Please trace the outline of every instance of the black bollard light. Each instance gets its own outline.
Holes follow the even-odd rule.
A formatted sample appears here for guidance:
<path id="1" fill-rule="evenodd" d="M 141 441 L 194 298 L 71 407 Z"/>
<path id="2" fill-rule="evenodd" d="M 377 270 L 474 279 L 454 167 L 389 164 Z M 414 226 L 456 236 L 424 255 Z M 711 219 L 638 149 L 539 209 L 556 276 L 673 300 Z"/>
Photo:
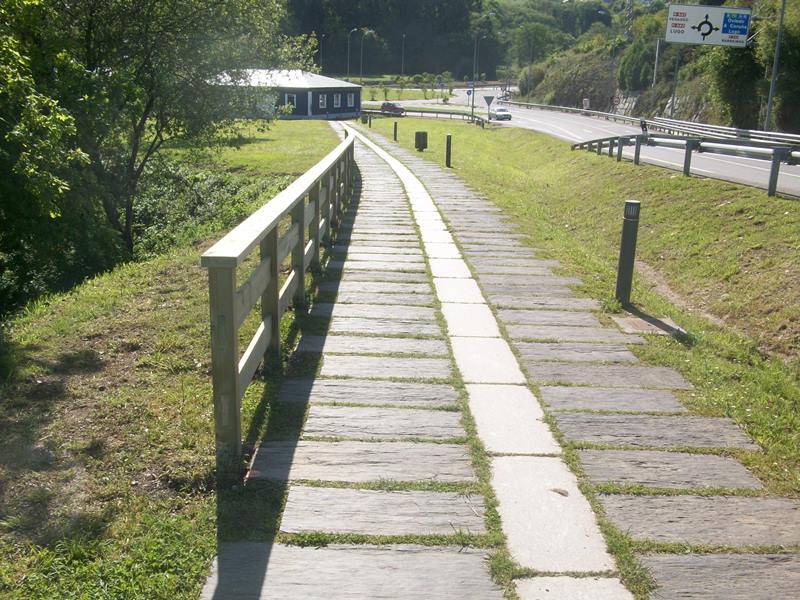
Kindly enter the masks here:
<path id="1" fill-rule="evenodd" d="M 398 124 L 396 120 L 393 125 L 393 138 L 396 143 L 397 140 Z"/>
<path id="2" fill-rule="evenodd" d="M 628 200 L 625 203 L 623 223 L 616 289 L 616 299 L 624 306 L 628 306 L 630 302 L 635 256 L 640 210 L 640 201 Z"/>
<path id="3" fill-rule="evenodd" d="M 452 135 L 448 134 L 446 137 L 446 165 L 449 169 L 451 167 L 451 163 Z"/>

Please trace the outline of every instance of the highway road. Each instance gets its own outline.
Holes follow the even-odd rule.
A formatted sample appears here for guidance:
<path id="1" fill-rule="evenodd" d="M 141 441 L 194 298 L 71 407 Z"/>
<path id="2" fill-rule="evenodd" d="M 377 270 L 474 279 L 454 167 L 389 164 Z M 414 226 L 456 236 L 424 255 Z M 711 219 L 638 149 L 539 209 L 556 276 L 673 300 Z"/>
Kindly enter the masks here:
<path id="1" fill-rule="evenodd" d="M 610 136 L 640 133 L 640 128 L 592 117 L 546 110 L 511 107 L 512 121 L 496 122 L 503 127 L 520 127 L 545 133 L 572 143 Z M 703 154 L 693 153 L 691 171 L 694 175 L 724 180 L 766 189 L 770 170 L 770 161 L 715 154 Z M 659 147 L 642 147 L 641 160 L 648 163 L 683 171 L 684 150 Z M 791 166 L 783 164 L 781 168 L 778 183 L 778 193 L 800 197 L 800 165 Z M 500 89 L 478 89 L 475 105 L 477 115 L 486 116 L 486 106 L 483 95 L 500 95 Z M 469 104 L 469 99 L 465 89 L 456 89 L 450 104 Z M 434 102 L 408 101 L 401 104 L 419 106 L 431 106 Z M 623 157 L 633 160 L 633 148 L 625 148 Z M 444 108 L 441 102 L 435 102 L 437 108 Z"/>

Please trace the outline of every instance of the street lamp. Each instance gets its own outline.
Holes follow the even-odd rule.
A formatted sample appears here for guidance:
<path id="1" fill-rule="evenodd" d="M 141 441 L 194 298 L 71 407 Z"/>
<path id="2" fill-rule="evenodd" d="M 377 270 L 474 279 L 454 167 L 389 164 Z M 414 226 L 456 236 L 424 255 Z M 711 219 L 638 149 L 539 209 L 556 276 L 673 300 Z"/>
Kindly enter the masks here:
<path id="1" fill-rule="evenodd" d="M 405 43 L 406 35 L 404 32 L 402 35 L 402 39 L 401 60 L 401 76 L 404 75 L 404 55 Z"/>
<path id="2" fill-rule="evenodd" d="M 471 107 L 471 113 L 474 118 L 475 95 L 476 93 L 476 84 L 478 65 L 478 53 L 479 43 L 481 39 L 485 39 L 487 35 L 480 36 L 476 33 L 473 62 L 473 73 Z"/>
<path id="3" fill-rule="evenodd" d="M 360 83 L 364 84 L 363 83 L 363 44 L 365 36 L 367 32 L 366 27 L 362 32 L 362 37 L 360 45 Z"/>
<path id="4" fill-rule="evenodd" d="M 354 32 L 358 31 L 358 28 L 354 28 L 349 31 L 347 38 L 347 76 L 349 79 L 350 73 L 350 37 Z"/>
<path id="5" fill-rule="evenodd" d="M 769 130 L 773 102 L 780 58 L 781 44 L 782 40 L 783 24 L 786 6 L 786 0 L 783 0 L 780 14 L 773 65 L 766 112 L 764 123 L 764 130 Z"/>
<path id="6" fill-rule="evenodd" d="M 320 73 L 324 72 L 323 53 L 324 43 L 325 37 L 326 39 L 326 34 L 321 34 L 320 45 L 319 43 L 320 63 Z"/>

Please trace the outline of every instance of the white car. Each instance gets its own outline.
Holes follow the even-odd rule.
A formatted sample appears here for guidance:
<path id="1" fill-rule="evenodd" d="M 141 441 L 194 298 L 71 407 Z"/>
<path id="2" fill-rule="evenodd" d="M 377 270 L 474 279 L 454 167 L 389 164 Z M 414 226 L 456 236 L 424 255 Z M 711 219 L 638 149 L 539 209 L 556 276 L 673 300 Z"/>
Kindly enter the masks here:
<path id="1" fill-rule="evenodd" d="M 512 116 L 508 108 L 501 106 L 489 110 L 489 116 L 490 120 L 493 119 L 500 121 L 501 120 L 511 120 Z"/>

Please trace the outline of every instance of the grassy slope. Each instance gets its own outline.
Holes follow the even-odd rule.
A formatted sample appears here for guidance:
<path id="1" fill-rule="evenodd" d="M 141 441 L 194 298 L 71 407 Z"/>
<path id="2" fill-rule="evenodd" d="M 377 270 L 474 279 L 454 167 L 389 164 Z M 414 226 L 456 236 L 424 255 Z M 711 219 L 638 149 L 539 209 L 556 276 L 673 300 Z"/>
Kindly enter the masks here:
<path id="1" fill-rule="evenodd" d="M 146 262 L 125 265 L 70 292 L 32 306 L 10 329 L 2 360 L 15 374 L 0 389 L 0 587 L 1 597 L 18 598 L 94 597 L 195 598 L 215 548 L 217 506 L 211 488 L 213 473 L 213 428 L 210 401 L 209 338 L 205 273 L 199 268 L 199 253 L 209 242 L 200 242 Z M 238 150 L 221 153 L 226 166 L 256 175 L 299 174 L 317 161 L 338 142 L 334 132 L 323 122 L 284 122 Z M 244 429 L 253 440 L 263 423 L 264 383 L 254 383 L 243 401 Z M 243 327 L 243 336 L 255 330 L 252 321 Z M 236 505 L 235 490 L 226 507 Z"/>
<path id="2" fill-rule="evenodd" d="M 687 178 L 663 169 L 615 162 L 605 157 L 570 151 L 566 143 L 528 131 L 503 128 L 483 130 L 467 124 L 408 118 L 400 121 L 399 141 L 412 149 L 414 130 L 429 131 L 428 158 L 443 164 L 445 134 L 452 133 L 454 171 L 513 215 L 519 230 L 529 234 L 537 248 L 560 259 L 568 271 L 583 277 L 585 293 L 601 299 L 612 299 L 623 201 L 630 197 L 643 201 L 638 256 L 654 266 L 674 289 L 698 307 L 725 318 L 729 326 L 721 327 L 662 298 L 640 275 L 636 278 L 633 298 L 643 313 L 672 316 L 689 334 L 687 342 L 658 338 L 635 350 L 646 361 L 678 368 L 697 388 L 682 397 L 689 408 L 701 414 L 732 416 L 765 450 L 764 455 L 744 453 L 739 457 L 766 482 L 770 492 L 800 495 L 800 388 L 796 350 L 800 342 L 800 271 L 797 232 L 800 228 L 800 203 L 766 196 L 762 191 L 717 181 Z M 373 129 L 391 137 L 392 120 L 373 120 Z M 790 364 L 764 354 L 769 350 L 795 358 Z"/>

